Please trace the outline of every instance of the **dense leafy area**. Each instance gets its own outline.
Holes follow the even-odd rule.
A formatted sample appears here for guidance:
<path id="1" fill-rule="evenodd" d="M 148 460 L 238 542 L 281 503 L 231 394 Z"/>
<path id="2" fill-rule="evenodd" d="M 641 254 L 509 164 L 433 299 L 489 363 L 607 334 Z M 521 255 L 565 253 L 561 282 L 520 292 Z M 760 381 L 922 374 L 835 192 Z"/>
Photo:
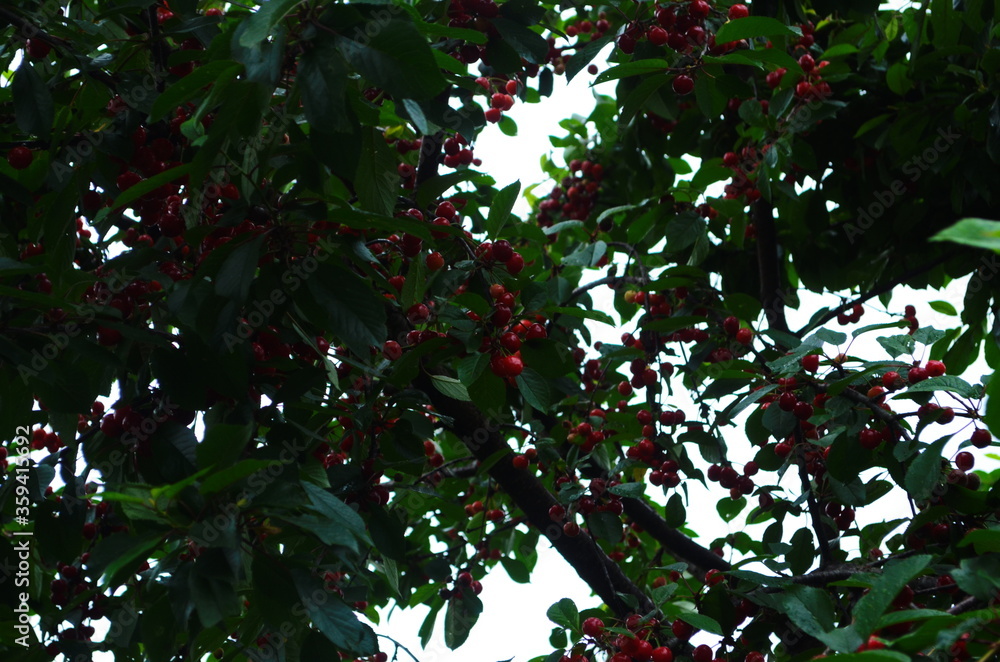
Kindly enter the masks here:
<path id="1" fill-rule="evenodd" d="M 540 545 L 553 545 L 604 604 L 588 611 L 554 594 L 552 651 L 537 651 L 545 662 L 808 659 L 820 654 L 852 660 L 987 659 L 997 653 L 1000 537 L 996 472 L 977 471 L 1000 429 L 995 381 L 965 374 L 979 357 L 1000 366 L 995 295 L 1000 129 L 996 2 L 931 0 L 893 12 L 869 0 L 560 3 L 513 0 L 323 2 L 272 0 L 253 8 L 192 0 L 24 1 L 0 6 L 4 162 L 0 162 L 0 429 L 4 435 L 2 625 L 5 660 L 88 659 L 105 650 L 120 660 L 404 659 L 405 653 L 358 616 L 378 622 L 376 607 L 430 605 L 423 643 L 441 617 L 448 647 L 462 646 L 482 609 L 480 579 L 499 565 L 517 582 L 529 581 Z M 618 82 L 589 117 L 565 117 L 546 188 L 497 187 L 474 148 L 481 131 L 517 131 L 507 111 L 550 95 L 558 75 Z M 899 287 L 941 289 L 962 278 L 965 299 L 931 303 L 950 328 L 923 326 Z M 696 538 L 706 513 L 687 498 L 696 483 L 709 486 L 719 519 L 748 527 L 714 541 Z M 618 344 L 592 342 L 591 329 L 608 323 L 625 331 Z M 511 213 L 521 195 L 533 205 L 526 219 Z M 801 329 L 788 325 L 789 307 L 811 320 Z M 889 518 L 891 494 L 909 510 Z M 835 303 L 808 311 L 800 300 Z"/>

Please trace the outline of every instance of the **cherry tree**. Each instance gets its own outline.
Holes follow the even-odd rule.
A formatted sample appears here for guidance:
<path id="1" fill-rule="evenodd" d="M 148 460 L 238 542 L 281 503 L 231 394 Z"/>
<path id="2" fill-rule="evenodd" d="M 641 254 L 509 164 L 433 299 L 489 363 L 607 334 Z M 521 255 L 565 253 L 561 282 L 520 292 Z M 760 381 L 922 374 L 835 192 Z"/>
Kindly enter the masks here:
<path id="1" fill-rule="evenodd" d="M 530 582 L 540 548 L 553 547 L 602 604 L 590 610 L 552 594 L 552 637 L 535 662 L 782 662 L 819 657 L 880 661 L 991 659 L 1000 650 L 998 490 L 989 450 L 1000 427 L 991 370 L 1000 365 L 996 300 L 1000 126 L 996 5 L 982 0 L 930 1 L 890 11 L 870 0 L 638 1 L 598 4 L 513 0 L 222 3 L 191 0 L 117 2 L 24 0 L 0 6 L 4 162 L 0 166 L 0 399 L 3 519 L 0 636 L 8 660 L 420 660 L 379 623 L 379 608 L 430 606 L 419 635 L 425 647 L 441 619 L 447 647 L 463 645 L 489 598 L 480 581 L 499 566 L 516 582 Z M 543 184 L 498 186 L 476 144 L 483 132 L 516 133 L 516 107 L 551 96 L 557 77 L 615 84 L 587 117 L 561 117 Z M 736 531 L 714 539 L 703 535 L 711 516 Z M 593 330 L 609 326 L 621 340 L 596 343 Z"/>

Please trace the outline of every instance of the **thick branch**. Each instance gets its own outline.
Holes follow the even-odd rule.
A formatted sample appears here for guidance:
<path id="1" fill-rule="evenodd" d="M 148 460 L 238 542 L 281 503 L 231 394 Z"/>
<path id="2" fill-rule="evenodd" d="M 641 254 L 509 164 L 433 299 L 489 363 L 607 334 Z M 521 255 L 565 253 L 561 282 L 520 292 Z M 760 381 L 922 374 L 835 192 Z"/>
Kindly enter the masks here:
<path id="1" fill-rule="evenodd" d="M 489 473 L 525 514 L 529 523 L 541 531 L 578 574 L 604 602 L 621 618 L 634 612 L 617 594 L 621 593 L 635 596 L 643 613 L 655 610 L 655 606 L 640 588 L 636 586 L 588 535 L 569 536 L 564 533 L 562 526 L 552 521 L 548 514 L 549 508 L 558 503 L 554 497 L 532 473 L 513 467 L 511 460 L 514 454 L 499 433 L 499 425 L 492 421 L 473 404 L 456 400 L 442 394 L 433 385 L 429 376 L 423 373 L 414 382 L 414 386 L 427 394 L 436 410 L 454 421 L 452 429 L 479 461 L 485 461 L 499 451 L 507 451 L 507 455 L 491 465 Z"/>
<path id="2" fill-rule="evenodd" d="M 753 206 L 752 215 L 757 237 L 757 255 L 761 302 L 769 328 L 788 332 L 788 327 L 784 310 L 784 293 L 782 289 L 781 267 L 782 261 L 780 256 L 772 204 L 760 198 Z"/>
<path id="3" fill-rule="evenodd" d="M 726 571 L 731 568 L 730 564 L 708 549 L 703 547 L 684 534 L 668 525 L 659 514 L 643 501 L 632 498 L 623 498 L 622 503 L 626 514 L 654 538 L 670 553 L 696 567 L 702 574 L 709 569 Z"/>

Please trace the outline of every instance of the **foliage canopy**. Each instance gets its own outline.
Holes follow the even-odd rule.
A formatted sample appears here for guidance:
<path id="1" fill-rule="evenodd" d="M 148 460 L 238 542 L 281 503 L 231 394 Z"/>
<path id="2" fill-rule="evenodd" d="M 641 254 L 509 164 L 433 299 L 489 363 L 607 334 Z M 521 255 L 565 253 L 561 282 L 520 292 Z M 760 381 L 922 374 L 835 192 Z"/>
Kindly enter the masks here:
<path id="1" fill-rule="evenodd" d="M 0 7 L 4 160 L 0 164 L 0 420 L 7 468 L 0 491 L 5 569 L 0 585 L 4 660 L 91 659 L 103 650 L 122 660 L 402 659 L 407 654 L 357 616 L 378 622 L 376 607 L 430 605 L 422 640 L 442 617 L 448 647 L 462 646 L 482 609 L 479 580 L 498 564 L 519 583 L 529 581 L 540 545 L 553 545 L 604 604 L 588 611 L 553 595 L 550 662 L 841 658 L 878 661 L 987 659 L 998 652 L 1000 563 L 997 472 L 973 470 L 1000 431 L 996 381 L 966 374 L 981 355 L 993 370 L 1000 364 L 996 299 L 1000 108 L 997 2 L 932 0 L 894 11 L 867 0 L 558 3 L 530 0 L 336 2 L 271 0 L 253 8 L 192 0 L 24 1 Z M 507 110 L 551 95 L 557 75 L 618 82 L 587 117 L 565 117 L 553 142 L 565 159 L 543 163 L 552 188 L 498 187 L 473 150 L 481 131 L 517 131 Z M 924 326 L 899 288 L 941 290 L 961 279 L 965 299 L 929 303 L 948 328 Z M 746 528 L 713 541 L 696 537 L 707 508 L 688 499 L 693 484 L 709 485 L 719 519 Z M 591 328 L 608 323 L 624 331 L 620 344 L 592 343 Z M 880 508 L 894 497 L 912 510 L 892 520 Z M 688 643 L 695 629 L 712 635 L 713 646 Z M 533 207 L 527 219 L 511 212 L 523 195 Z M 787 308 L 810 320 L 794 329 Z"/>

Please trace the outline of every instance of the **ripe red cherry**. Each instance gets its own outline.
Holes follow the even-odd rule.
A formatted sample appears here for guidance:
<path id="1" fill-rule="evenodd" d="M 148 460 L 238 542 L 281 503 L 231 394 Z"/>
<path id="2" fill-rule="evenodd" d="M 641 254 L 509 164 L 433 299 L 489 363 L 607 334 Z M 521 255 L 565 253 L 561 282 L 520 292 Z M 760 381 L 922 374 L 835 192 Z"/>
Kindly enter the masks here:
<path id="1" fill-rule="evenodd" d="M 441 253 L 435 251 L 428 254 L 425 261 L 427 268 L 431 271 L 436 271 L 440 269 L 444 266 L 444 259 Z"/>
<path id="2" fill-rule="evenodd" d="M 420 324 L 426 322 L 430 315 L 430 311 L 426 305 L 421 303 L 422 304 L 416 304 L 410 307 L 407 312 L 407 319 L 413 324 Z"/>
<path id="3" fill-rule="evenodd" d="M 667 43 L 669 35 L 667 31 L 662 27 L 656 26 L 649 30 L 647 35 L 650 42 L 657 46 L 661 46 Z"/>
<path id="4" fill-rule="evenodd" d="M 591 637 L 598 637 L 604 630 L 605 625 L 601 618 L 591 617 L 584 620 L 582 627 L 584 634 Z"/>
<path id="5" fill-rule="evenodd" d="M 705 644 L 701 644 L 692 651 L 692 659 L 696 662 L 712 662 L 713 657 L 711 648 Z"/>
<path id="6" fill-rule="evenodd" d="M 982 428 L 978 428 L 973 431 L 970 440 L 972 445 L 978 448 L 985 448 L 991 445 L 991 433 L 987 430 Z"/>
<path id="7" fill-rule="evenodd" d="M 812 417 L 814 411 L 812 405 L 803 401 L 801 401 L 796 403 L 793 409 L 793 413 L 795 417 L 801 420 L 807 420 Z"/>
<path id="8" fill-rule="evenodd" d="M 527 469 L 530 463 L 528 457 L 522 454 L 518 454 L 513 457 L 512 461 L 512 465 L 517 469 L 522 470 Z"/>
<path id="9" fill-rule="evenodd" d="M 740 328 L 740 324 L 739 319 L 734 316 L 730 316 L 725 318 L 723 322 L 723 328 L 726 333 L 731 336 L 735 335 Z"/>
<path id="10" fill-rule="evenodd" d="M 735 337 L 736 341 L 742 345 L 747 346 L 752 342 L 753 334 L 752 329 L 746 327 L 742 327 L 736 332 Z"/>
<path id="11" fill-rule="evenodd" d="M 566 512 L 565 507 L 560 504 L 556 504 L 551 506 L 548 512 L 550 519 L 557 522 L 562 520 L 565 516 Z M 584 626 L 586 629 L 586 621 Z"/>
<path id="12" fill-rule="evenodd" d="M 33 160 L 33 152 L 25 146 L 15 146 L 8 151 L 7 159 L 10 166 L 17 170 L 22 170 L 28 168 L 31 164 Z"/>
<path id="13" fill-rule="evenodd" d="M 774 449 L 775 455 L 780 458 L 784 458 L 788 456 L 792 451 L 792 447 L 789 443 L 782 442 L 775 445 Z"/>
<path id="14" fill-rule="evenodd" d="M 138 183 L 143 179 L 139 174 L 131 171 L 127 171 L 119 175 L 116 180 L 116 184 L 121 191 L 124 191 Z"/>
<path id="15" fill-rule="evenodd" d="M 688 7 L 688 14 L 693 17 L 698 18 L 705 18 L 710 14 L 711 10 L 710 4 L 704 0 L 694 0 Z"/>
<path id="16" fill-rule="evenodd" d="M 442 201 L 437 207 L 434 215 L 443 217 L 449 220 L 453 219 L 457 211 L 453 203 L 449 201 Z"/>
<path id="17" fill-rule="evenodd" d="M 494 368 L 491 361 L 491 367 L 498 376 L 505 377 L 515 377 L 521 374 L 523 370 L 523 362 L 521 358 L 513 355 L 499 358 L 497 362 L 498 372 L 497 368 Z"/>
<path id="18" fill-rule="evenodd" d="M 865 429 L 860 432 L 859 440 L 862 446 L 868 450 L 872 450 L 878 447 L 883 442 L 883 438 L 880 432 L 872 429 Z"/>
<path id="19" fill-rule="evenodd" d="M 516 333 L 508 331 L 501 335 L 500 340 L 500 344 L 506 349 L 511 352 L 516 352 L 521 347 L 521 339 Z"/>
<path id="20" fill-rule="evenodd" d="M 526 339 L 532 340 L 535 339 L 543 339 L 547 337 L 547 332 L 544 326 L 538 323 L 534 323 L 529 328 L 525 335 Z"/>
<path id="21" fill-rule="evenodd" d="M 694 90 L 694 82 L 692 78 L 686 75 L 680 74 L 674 78 L 672 85 L 673 91 L 677 94 L 682 96 L 688 94 Z"/>
<path id="22" fill-rule="evenodd" d="M 917 366 L 910 369 L 908 373 L 908 380 L 912 385 L 928 378 L 928 374 L 926 369 Z"/>
<path id="23" fill-rule="evenodd" d="M 736 20 L 741 18 L 745 18 L 749 16 L 749 10 L 746 4 L 735 4 L 730 7 L 728 13 L 728 18 L 731 20 Z"/>
<path id="24" fill-rule="evenodd" d="M 646 662 L 651 659 L 653 647 L 647 640 L 638 639 L 635 644 L 633 653 L 632 654 L 632 659 L 641 662 Z"/>
<path id="25" fill-rule="evenodd" d="M 28 39 L 26 42 L 26 49 L 29 56 L 33 59 L 46 59 L 51 50 L 51 46 L 47 43 L 38 39 Z"/>
<path id="26" fill-rule="evenodd" d="M 514 254 L 511 244 L 506 240 L 501 239 L 492 244 L 492 250 L 493 256 L 497 261 L 506 262 L 512 258 Z"/>
<path id="27" fill-rule="evenodd" d="M 798 63 L 804 72 L 808 73 L 812 71 L 815 67 L 815 61 L 813 57 L 808 54 L 804 54 L 799 58 Z"/>
<path id="28" fill-rule="evenodd" d="M 694 633 L 694 627 L 684 621 L 678 619 L 673 621 L 671 628 L 672 631 L 675 636 L 680 639 L 685 640 L 689 639 Z"/>
<path id="29" fill-rule="evenodd" d="M 889 371 L 883 375 L 882 380 L 883 386 L 888 390 L 892 391 L 902 387 L 904 383 L 898 372 L 894 371 Z"/>
<path id="30" fill-rule="evenodd" d="M 938 377 L 944 375 L 946 371 L 946 366 L 942 361 L 936 360 L 930 360 L 925 364 L 925 369 L 929 377 Z"/>
<path id="31" fill-rule="evenodd" d="M 652 651 L 651 658 L 652 662 L 673 662 L 673 654 L 670 648 L 662 646 L 657 648 Z"/>
<path id="32" fill-rule="evenodd" d="M 802 357 L 801 362 L 803 369 L 809 372 L 816 372 L 819 366 L 820 356 L 816 354 L 810 354 Z"/>
<path id="33" fill-rule="evenodd" d="M 778 404 L 781 409 L 785 411 L 792 411 L 798 402 L 797 396 L 793 393 L 789 392 L 785 392 L 780 396 Z"/>
<path id="34" fill-rule="evenodd" d="M 757 651 L 750 651 L 745 658 L 745 662 L 765 662 L 765 658 L 763 654 Z"/>
<path id="35" fill-rule="evenodd" d="M 617 389 L 619 393 L 622 397 L 627 397 L 631 395 L 633 391 L 632 385 L 627 381 L 622 381 L 618 384 Z"/>
<path id="36" fill-rule="evenodd" d="M 491 107 L 484 112 L 485 119 L 490 123 L 498 123 L 503 116 L 502 111 L 497 108 L 493 108 Z M 447 166 L 451 164 L 446 163 Z"/>
<path id="37" fill-rule="evenodd" d="M 515 252 L 511 258 L 505 262 L 507 270 L 512 276 L 520 273 L 524 266 L 524 259 L 520 254 Z"/>
<path id="38" fill-rule="evenodd" d="M 975 463 L 975 457 L 970 452 L 964 451 L 957 454 L 955 458 L 955 466 L 963 471 L 968 471 L 972 469 Z"/>
<path id="39" fill-rule="evenodd" d="M 798 83 L 795 88 L 795 94 L 800 97 L 805 98 L 803 97 L 809 96 L 813 89 L 812 84 L 808 81 L 803 80 Z"/>
<path id="40" fill-rule="evenodd" d="M 384 358 L 390 361 L 394 361 L 400 358 L 402 354 L 402 348 L 398 342 L 393 340 L 388 340 L 383 345 L 382 350 L 382 354 Z"/>
<path id="41" fill-rule="evenodd" d="M 567 536 L 574 537 L 580 533 L 580 529 L 579 525 L 574 522 L 566 522 L 563 527 L 563 531 Z"/>

